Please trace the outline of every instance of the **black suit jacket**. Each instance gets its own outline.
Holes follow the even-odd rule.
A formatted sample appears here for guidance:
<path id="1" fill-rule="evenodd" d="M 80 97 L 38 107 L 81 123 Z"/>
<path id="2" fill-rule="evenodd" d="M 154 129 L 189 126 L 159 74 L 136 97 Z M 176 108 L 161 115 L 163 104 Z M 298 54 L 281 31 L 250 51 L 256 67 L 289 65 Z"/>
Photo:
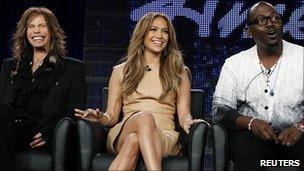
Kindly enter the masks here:
<path id="1" fill-rule="evenodd" d="M 38 131 L 39 129 L 43 136 L 49 147 L 52 143 L 52 139 L 54 130 L 57 123 L 61 118 L 68 116 L 74 119 L 74 109 L 77 108 L 83 109 L 85 107 L 86 99 L 86 76 L 85 67 L 84 63 L 78 60 L 66 57 L 61 60 L 55 64 L 56 66 L 54 70 L 51 74 L 49 78 L 48 83 L 51 88 L 46 97 L 41 104 L 41 119 L 38 126 Z M 10 58 L 4 60 L 1 70 L 0 85 L 0 101 L 7 104 L 11 104 L 15 100 L 17 93 L 14 88 L 14 80 L 11 76 L 11 72 L 15 67 L 14 59 Z"/>

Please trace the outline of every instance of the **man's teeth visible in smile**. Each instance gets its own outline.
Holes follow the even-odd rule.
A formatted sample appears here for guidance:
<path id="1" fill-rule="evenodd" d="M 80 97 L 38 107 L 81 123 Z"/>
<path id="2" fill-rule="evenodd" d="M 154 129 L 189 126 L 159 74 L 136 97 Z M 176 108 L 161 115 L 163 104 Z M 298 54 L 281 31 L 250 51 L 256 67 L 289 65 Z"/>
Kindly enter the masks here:
<path id="1" fill-rule="evenodd" d="M 34 35 L 33 40 L 41 40 L 45 37 L 41 36 L 35 36 Z"/>

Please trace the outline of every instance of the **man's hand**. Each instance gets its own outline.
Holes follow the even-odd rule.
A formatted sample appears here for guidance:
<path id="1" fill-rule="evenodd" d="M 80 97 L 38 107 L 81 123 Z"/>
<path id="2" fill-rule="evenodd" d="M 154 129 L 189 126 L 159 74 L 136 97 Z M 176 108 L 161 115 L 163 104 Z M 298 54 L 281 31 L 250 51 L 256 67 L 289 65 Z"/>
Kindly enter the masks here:
<path id="1" fill-rule="evenodd" d="M 43 139 L 42 135 L 43 134 L 39 133 L 37 134 L 33 137 L 33 141 L 30 143 L 30 147 L 33 148 L 41 147 L 45 145 L 46 143 Z"/>
<path id="2" fill-rule="evenodd" d="M 276 135 L 275 135 L 273 130 L 271 126 L 266 122 L 262 120 L 258 119 L 254 119 L 251 125 L 251 130 L 254 134 L 255 135 L 261 137 L 264 141 L 271 140 L 275 142 L 276 143 L 278 143 L 278 139 Z"/>
<path id="3" fill-rule="evenodd" d="M 279 135 L 278 138 L 279 142 L 283 145 L 289 146 L 293 146 L 294 145 L 298 142 L 302 135 L 302 132 L 295 127 L 296 126 L 291 126 L 291 127 L 283 129 Z"/>

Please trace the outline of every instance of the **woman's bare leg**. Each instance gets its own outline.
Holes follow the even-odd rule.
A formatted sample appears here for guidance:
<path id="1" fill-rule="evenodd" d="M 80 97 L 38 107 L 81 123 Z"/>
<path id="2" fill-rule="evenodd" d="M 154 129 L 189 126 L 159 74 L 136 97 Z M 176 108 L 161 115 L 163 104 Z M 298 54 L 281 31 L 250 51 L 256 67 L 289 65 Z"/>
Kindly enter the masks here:
<path id="1" fill-rule="evenodd" d="M 116 149 L 117 147 L 119 154 L 125 141 L 129 134 L 134 133 L 136 133 L 138 137 L 140 150 L 144 159 L 145 164 L 147 169 L 150 170 L 161 170 L 161 165 L 163 150 L 161 139 L 153 116 L 151 113 L 143 111 L 133 115 L 126 122 L 120 135 L 117 144 Z M 121 160 L 126 160 L 128 159 L 124 159 L 120 158 L 122 159 L 117 159 L 117 162 L 121 162 Z M 116 163 L 112 162 L 111 166 Z"/>
<path id="2" fill-rule="evenodd" d="M 109 170 L 135 170 L 135 169 L 139 154 L 139 148 L 138 137 L 136 133 L 131 133 L 126 137 L 125 141 L 119 150 L 119 153 L 111 164 Z"/>

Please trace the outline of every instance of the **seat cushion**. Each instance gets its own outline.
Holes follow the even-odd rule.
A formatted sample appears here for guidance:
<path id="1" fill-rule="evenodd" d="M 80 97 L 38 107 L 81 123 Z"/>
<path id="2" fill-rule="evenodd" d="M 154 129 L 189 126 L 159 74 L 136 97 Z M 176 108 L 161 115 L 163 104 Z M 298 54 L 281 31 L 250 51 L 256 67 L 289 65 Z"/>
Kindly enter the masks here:
<path id="1" fill-rule="evenodd" d="M 25 151 L 19 151 L 15 153 L 15 161 L 16 169 L 22 171 L 20 170 L 25 171 L 29 170 L 32 171 L 51 171 L 51 156 L 49 153 L 42 151 L 33 151 L 29 152 Z"/>
<path id="2" fill-rule="evenodd" d="M 170 156 L 163 158 L 162 169 L 162 170 L 167 171 L 187 171 L 188 169 L 188 159 L 186 157 L 180 156 Z"/>
<path id="3" fill-rule="evenodd" d="M 107 153 L 98 153 L 94 158 L 92 164 L 92 170 L 95 171 L 107 171 L 112 161 L 114 160 L 115 156 L 113 154 Z"/>
<path id="4" fill-rule="evenodd" d="M 184 171 L 188 170 L 188 162 L 187 158 L 180 156 L 168 156 L 163 159 L 162 168 L 163 170 L 170 171 Z M 116 157 L 112 154 L 106 153 L 99 153 L 93 158 L 92 169 L 94 171 L 107 171 L 111 163 L 114 159 Z M 137 163 L 136 170 L 138 171 L 142 171 L 146 170 L 145 167 L 144 162 L 142 158 L 140 158 Z"/>

